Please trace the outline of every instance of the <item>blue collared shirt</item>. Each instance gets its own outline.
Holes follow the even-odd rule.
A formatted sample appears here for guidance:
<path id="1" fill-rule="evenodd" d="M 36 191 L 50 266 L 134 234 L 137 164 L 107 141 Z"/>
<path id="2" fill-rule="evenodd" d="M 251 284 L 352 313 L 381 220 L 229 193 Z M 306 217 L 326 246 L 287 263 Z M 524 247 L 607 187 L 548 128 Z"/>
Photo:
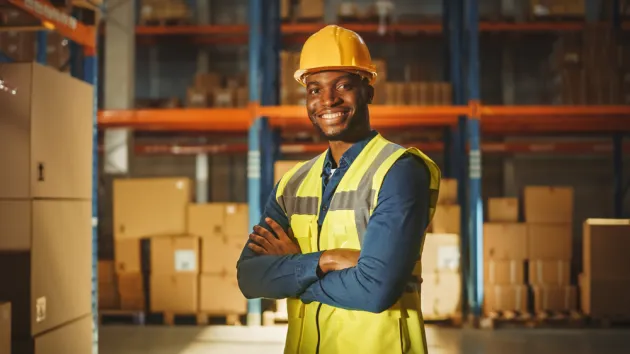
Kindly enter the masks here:
<path id="1" fill-rule="evenodd" d="M 404 154 L 392 167 L 386 175 L 379 193 L 377 205 L 368 223 L 364 237 L 360 257 L 356 267 L 330 272 L 320 279 L 317 273 L 318 263 L 322 251 L 303 254 L 282 256 L 268 255 L 258 255 L 245 246 L 237 265 L 239 287 L 247 298 L 275 298 L 300 297 L 304 303 L 318 302 L 346 309 L 380 312 L 392 306 L 401 295 L 418 258 L 424 232 L 428 223 L 430 177 L 425 162 L 410 154 Z M 328 150 L 322 173 L 323 190 L 319 222 L 321 227 L 332 197 L 339 183 L 355 159 L 377 133 L 373 132 L 369 137 L 352 145 L 342 156 L 337 167 Z M 287 231 L 289 224 L 288 218 L 275 199 L 277 184 L 266 203 L 259 225 L 270 230 L 264 219 L 269 216 Z"/>

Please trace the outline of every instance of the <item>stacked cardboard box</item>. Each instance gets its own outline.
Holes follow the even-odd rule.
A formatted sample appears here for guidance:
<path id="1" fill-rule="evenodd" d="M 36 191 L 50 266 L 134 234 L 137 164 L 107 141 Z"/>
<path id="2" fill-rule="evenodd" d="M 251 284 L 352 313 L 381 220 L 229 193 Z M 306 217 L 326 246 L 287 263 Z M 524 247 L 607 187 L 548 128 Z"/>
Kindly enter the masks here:
<path id="1" fill-rule="evenodd" d="M 92 351 L 91 289 L 92 269 L 92 243 L 90 238 L 92 226 L 92 123 L 84 118 L 93 113 L 93 87 L 52 68 L 30 63 L 4 64 L 3 78 L 8 86 L 17 87 L 18 93 L 0 92 L 0 150 L 12 152 L 0 155 L 0 165 L 4 166 L 0 178 L 0 268 L 11 271 L 0 272 L 0 300 L 11 302 L 12 322 L 11 334 L 15 353 L 34 353 L 34 345 L 57 339 L 67 348 L 58 352 L 77 354 Z"/>
<path id="2" fill-rule="evenodd" d="M 172 236 L 155 236 L 150 239 L 150 312 L 180 313 L 182 314 L 197 313 L 199 309 L 199 267 L 200 241 L 197 236 L 189 235 L 176 235 Z"/>
<path id="3" fill-rule="evenodd" d="M 460 207 L 457 203 L 457 179 L 441 179 L 437 208 L 429 229 L 432 233 L 427 233 L 422 254 L 422 306 L 423 314 L 426 318 L 441 319 L 456 317 L 460 312 L 462 284 L 460 261 L 461 252 L 460 239 Z"/>
<path id="4" fill-rule="evenodd" d="M 11 354 L 11 303 L 5 302 L 0 302 L 0 353 L 5 354 Z"/>
<path id="5" fill-rule="evenodd" d="M 422 257 L 422 292 L 421 305 L 424 318 L 434 320 L 452 318 L 460 314 L 462 293 L 462 281 L 460 264 L 461 248 L 459 234 L 443 234 L 427 233 L 424 243 Z"/>
<path id="6" fill-rule="evenodd" d="M 545 311 L 568 311 L 576 309 L 577 294 L 576 287 L 570 284 L 570 268 L 572 256 L 572 230 L 574 193 L 572 187 L 529 186 L 524 188 L 524 215 L 527 226 L 528 253 L 529 267 L 529 283 L 532 287 L 534 295 L 534 311 L 538 313 Z"/>
<path id="7" fill-rule="evenodd" d="M 11 59 L 16 62 L 28 62 L 35 61 L 37 53 L 37 39 L 36 32 L 12 31 L 0 32 L 0 51 Z M 70 58 L 69 47 L 69 42 L 62 36 L 56 32 L 49 32 L 47 36 L 46 55 L 47 65 L 60 69 L 65 72 L 69 72 L 69 66 L 65 66 Z"/>
<path id="8" fill-rule="evenodd" d="M 581 308 L 584 313 L 596 319 L 603 319 L 612 320 L 619 319 L 626 320 L 630 318 L 630 276 L 627 271 L 630 267 L 630 258 L 627 251 L 630 247 L 630 219 L 586 219 L 583 225 L 583 272 L 579 278 Z"/>
<path id="9" fill-rule="evenodd" d="M 530 13 L 535 17 L 553 16 L 560 17 L 583 17 L 585 13 L 585 0 L 530 0 Z"/>
<path id="10" fill-rule="evenodd" d="M 152 24 L 155 22 L 168 21 L 172 20 L 187 21 L 191 18 L 191 14 L 187 4 L 184 0 L 141 0 L 140 19 L 141 23 L 146 24 Z"/>
<path id="11" fill-rule="evenodd" d="M 420 105 L 424 106 L 439 105 L 450 105 L 452 101 L 452 91 L 451 84 L 446 82 L 387 82 L 383 85 L 385 101 L 384 104 L 389 105 Z"/>
<path id="12" fill-rule="evenodd" d="M 99 291 L 98 301 L 99 309 L 118 309 L 120 306 L 114 262 L 109 260 L 98 260 L 98 293 Z"/>
<path id="13" fill-rule="evenodd" d="M 201 255 L 200 300 L 199 307 L 201 312 L 208 313 L 235 314 L 245 314 L 247 302 L 239 289 L 236 274 L 236 265 L 247 239 L 248 231 L 248 208 L 247 204 L 225 203 L 210 203 L 208 204 L 193 204 L 188 206 L 188 232 L 201 238 Z"/>
<path id="14" fill-rule="evenodd" d="M 486 292 L 484 300 L 484 310 L 486 314 L 502 311 L 509 311 L 528 312 L 528 291 L 525 279 L 525 265 L 527 257 L 527 226 L 523 223 L 518 223 L 518 202 L 517 198 L 488 198 L 488 222 L 483 224 L 484 272 L 484 281 Z"/>
<path id="15" fill-rule="evenodd" d="M 619 104 L 623 99 L 622 89 L 623 77 L 618 74 L 623 70 L 622 54 L 618 47 L 619 40 L 609 28 L 602 28 L 595 26 L 590 26 L 580 33 L 570 33 L 561 35 L 554 44 L 548 67 L 551 85 L 551 100 L 553 104 Z"/>
<path id="16" fill-rule="evenodd" d="M 300 53 L 287 51 L 282 51 L 280 54 L 281 67 L 280 65 L 280 99 L 281 105 L 305 105 L 306 91 L 294 78 L 294 73 L 299 67 Z"/>
<path id="17" fill-rule="evenodd" d="M 314 21 L 323 19 L 324 15 L 324 0 L 298 0 L 297 4 L 297 8 L 298 18 L 301 20 Z"/>
<path id="18" fill-rule="evenodd" d="M 237 77 L 225 77 L 217 73 L 211 72 L 209 73 L 202 73 L 196 74 L 193 86 L 189 87 L 187 91 L 186 106 L 192 108 L 219 107 L 246 107 L 248 103 L 248 96 L 247 79 L 245 76 Z"/>
<path id="19" fill-rule="evenodd" d="M 192 182 L 186 178 L 138 178 L 136 179 L 119 179 L 114 181 L 113 202 L 114 242 L 115 264 L 121 309 L 130 310 L 144 311 L 146 307 L 146 296 L 145 292 L 149 287 L 149 275 L 151 271 L 150 256 L 147 247 L 152 245 L 148 242 L 144 241 L 156 236 L 186 235 L 186 209 L 192 198 Z"/>
<path id="20" fill-rule="evenodd" d="M 438 205 L 430 227 L 431 232 L 436 233 L 456 234 L 460 236 L 461 232 L 460 224 L 461 222 L 461 209 L 458 203 L 458 193 L 457 195 L 458 185 L 456 179 L 442 179 L 440 183 L 440 189 L 438 199 Z"/>

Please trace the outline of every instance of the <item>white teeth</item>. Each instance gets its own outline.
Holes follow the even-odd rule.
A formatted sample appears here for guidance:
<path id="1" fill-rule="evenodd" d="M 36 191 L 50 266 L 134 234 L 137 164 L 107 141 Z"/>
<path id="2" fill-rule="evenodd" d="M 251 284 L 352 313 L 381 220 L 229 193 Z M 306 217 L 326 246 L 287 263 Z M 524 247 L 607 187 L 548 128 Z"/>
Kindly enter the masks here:
<path id="1" fill-rule="evenodd" d="M 322 118 L 326 119 L 330 119 L 340 117 L 344 114 L 341 112 L 337 112 L 339 113 L 334 113 L 324 114 L 323 113 Z"/>

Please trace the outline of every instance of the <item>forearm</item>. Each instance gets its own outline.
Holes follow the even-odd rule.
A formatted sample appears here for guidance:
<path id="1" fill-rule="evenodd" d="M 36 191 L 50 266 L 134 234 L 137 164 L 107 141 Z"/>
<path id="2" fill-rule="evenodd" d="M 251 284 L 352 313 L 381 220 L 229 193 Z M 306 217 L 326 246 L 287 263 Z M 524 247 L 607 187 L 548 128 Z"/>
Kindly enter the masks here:
<path id="1" fill-rule="evenodd" d="M 241 291 L 246 298 L 267 298 L 278 299 L 290 297 L 296 297 L 303 293 L 309 286 L 319 279 L 316 274 L 320 253 L 299 254 L 283 256 L 267 255 L 256 255 L 246 247 L 237 266 L 237 279 Z"/>

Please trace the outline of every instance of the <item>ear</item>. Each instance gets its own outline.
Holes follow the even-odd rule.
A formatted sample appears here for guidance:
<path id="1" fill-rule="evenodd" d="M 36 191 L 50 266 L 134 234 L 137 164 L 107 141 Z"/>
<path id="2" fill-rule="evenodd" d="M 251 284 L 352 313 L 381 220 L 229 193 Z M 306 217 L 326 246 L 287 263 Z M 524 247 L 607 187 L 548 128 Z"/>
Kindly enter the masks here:
<path id="1" fill-rule="evenodd" d="M 366 99 L 368 104 L 372 104 L 374 96 L 375 91 L 373 86 L 371 85 L 366 85 L 365 87 Z"/>

